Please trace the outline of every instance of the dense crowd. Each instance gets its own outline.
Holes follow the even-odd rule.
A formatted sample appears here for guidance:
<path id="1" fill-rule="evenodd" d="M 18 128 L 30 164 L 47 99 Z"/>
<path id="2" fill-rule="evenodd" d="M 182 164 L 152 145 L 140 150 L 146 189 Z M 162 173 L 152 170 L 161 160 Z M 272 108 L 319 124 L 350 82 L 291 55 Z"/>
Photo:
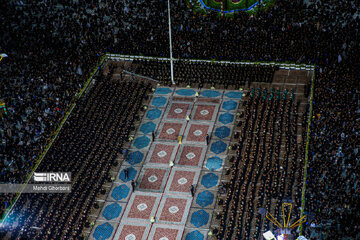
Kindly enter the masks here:
<path id="1" fill-rule="evenodd" d="M 359 132 L 360 128 L 358 115 L 360 110 L 359 107 L 359 65 L 355 70 L 346 66 L 340 68 L 336 68 L 328 72 L 317 73 L 317 79 L 315 87 L 315 91 L 313 115 L 310 138 L 309 161 L 309 165 L 307 185 L 306 206 L 305 210 L 310 214 L 315 216 L 315 220 L 309 230 L 316 240 L 321 234 L 325 239 L 332 238 L 339 239 L 343 236 L 360 237 L 359 230 L 360 215 L 358 210 L 360 206 L 359 194 L 360 194 L 358 181 L 359 181 L 360 158 L 359 153 Z"/>
<path id="2" fill-rule="evenodd" d="M 315 86 L 314 116 L 311 134 L 307 205 L 318 216 L 315 226 L 321 226 L 321 219 L 334 220 L 332 233 L 354 236 L 359 228 L 355 218 L 358 204 L 358 163 L 359 159 L 357 142 L 359 125 L 356 119 L 359 75 L 358 57 L 359 53 L 359 1 L 337 1 L 333 0 L 313 1 L 292 1 L 278 0 L 272 8 L 253 16 L 241 13 L 231 18 L 220 19 L 214 14 L 204 16 L 192 12 L 183 0 L 171 0 L 171 7 L 174 57 L 227 60 L 286 61 L 317 64 L 317 80 Z M 169 56 L 167 22 L 167 2 L 151 0 L 98 1 L 66 0 L 21 1 L 11 0 L 1 4 L 0 39 L 2 52 L 10 56 L 0 63 L 0 97 L 7 104 L 8 114 L 0 120 L 0 182 L 22 182 L 27 176 L 76 94 L 83 85 L 102 52 L 164 56 Z M 0 196 L 0 215 L 10 204 L 10 195 Z M 342 200 L 343 194 L 349 194 L 348 200 Z M 347 184 L 339 185 L 339 177 Z M 184 74 L 185 80 L 190 79 Z"/>
<path id="3" fill-rule="evenodd" d="M 82 239 L 82 231 L 88 223 L 87 217 L 94 204 L 95 198 L 102 190 L 103 184 L 110 179 L 109 174 L 111 167 L 115 164 L 118 153 L 122 151 L 123 145 L 128 141 L 130 134 L 134 129 L 134 122 L 139 120 L 138 112 L 143 106 L 143 100 L 152 86 L 148 83 L 142 83 L 111 80 L 112 72 L 105 79 L 98 77 L 95 85 L 86 98 L 78 102 L 70 117 L 62 128 L 62 132 L 39 166 L 38 171 L 43 172 L 53 171 L 58 172 L 72 172 L 71 194 L 22 194 L 14 210 L 5 224 L 5 229 L 12 231 L 11 239 Z M 129 96 L 130 89 L 135 90 Z M 38 226 L 34 230 L 33 226 Z"/>
<path id="4" fill-rule="evenodd" d="M 84 28 L 82 32 L 76 31 L 81 25 L 76 25 L 71 17 L 75 10 L 50 7 L 46 1 L 42 2 L 19 4 L 20 1 L 12 1 L 2 4 L 0 12 L 4 21 L 0 21 L 2 50 L 10 56 L 2 61 L 0 67 L 0 79 L 1 83 L 0 94 L 8 109 L 8 113 L 0 123 L 0 132 L 2 141 L 0 155 L 1 163 L 0 182 L 24 182 L 49 139 L 56 129 L 77 92 L 83 85 L 90 71 L 97 61 L 96 55 L 98 51 L 102 51 L 99 37 L 91 38 L 92 33 Z M 4 209 L 10 206 L 9 196 L 0 199 L 0 216 Z"/>
<path id="5" fill-rule="evenodd" d="M 238 89 L 246 84 L 248 87 L 251 82 L 265 82 L 269 83 L 273 81 L 274 73 L 278 68 L 277 66 L 265 65 L 249 65 L 222 63 L 200 62 L 179 61 L 174 61 L 174 80 L 176 84 L 185 84 L 192 87 L 198 87 L 200 88 L 206 85 L 212 87 L 228 89 L 229 86 Z M 168 61 L 148 60 L 137 60 L 133 61 L 135 65 L 134 69 L 135 73 L 151 77 L 164 83 L 164 84 L 171 85 L 171 77 L 170 64 Z"/>
<path id="6" fill-rule="evenodd" d="M 272 212 L 273 216 L 278 216 L 281 211 L 281 204 L 286 199 L 294 199 L 295 216 L 299 214 L 301 186 L 303 174 L 302 167 L 305 161 L 301 157 L 304 153 L 303 144 L 297 145 L 298 119 L 297 109 L 300 104 L 295 101 L 293 91 L 274 89 L 257 89 L 253 88 L 244 101 L 245 110 L 239 121 L 240 131 L 236 136 L 238 143 L 231 147 L 236 151 L 236 155 L 231 161 L 230 180 L 226 197 L 222 204 L 223 211 L 216 217 L 221 220 L 219 229 L 214 230 L 218 239 L 260 239 L 263 231 L 269 228 L 269 221 L 262 222 L 262 216 L 257 213 L 262 207 Z M 279 146 L 285 145 L 284 150 Z"/>

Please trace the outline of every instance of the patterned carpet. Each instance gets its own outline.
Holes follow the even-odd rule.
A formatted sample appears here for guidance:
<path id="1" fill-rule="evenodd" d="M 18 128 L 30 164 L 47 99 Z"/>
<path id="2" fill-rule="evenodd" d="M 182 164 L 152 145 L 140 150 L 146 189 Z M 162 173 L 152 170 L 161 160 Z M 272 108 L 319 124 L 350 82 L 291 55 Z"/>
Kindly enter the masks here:
<path id="1" fill-rule="evenodd" d="M 224 163 L 228 149 L 236 113 L 243 92 L 205 89 L 197 94 L 195 89 L 158 87 L 154 92 L 150 103 L 116 179 L 92 231 L 89 239 L 104 240 L 108 239 L 123 240 L 145 239 L 178 240 L 197 240 L 206 239 L 213 216 L 218 192 L 217 188 L 221 181 Z M 132 179 L 137 184 L 133 193 L 131 183 Z M 153 142 L 153 132 L 156 136 Z"/>

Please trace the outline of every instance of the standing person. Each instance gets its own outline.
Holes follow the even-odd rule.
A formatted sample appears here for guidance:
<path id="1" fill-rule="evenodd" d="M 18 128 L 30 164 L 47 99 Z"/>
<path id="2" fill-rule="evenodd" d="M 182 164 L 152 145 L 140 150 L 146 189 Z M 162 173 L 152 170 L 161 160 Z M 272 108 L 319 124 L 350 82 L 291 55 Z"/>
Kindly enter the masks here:
<path id="1" fill-rule="evenodd" d="M 135 190 L 136 184 L 134 180 L 132 180 L 131 183 L 132 188 L 132 192 L 136 191 Z"/>
<path id="2" fill-rule="evenodd" d="M 193 198 L 195 194 L 195 190 L 194 185 L 191 185 L 190 191 L 192 196 Z"/>
<path id="3" fill-rule="evenodd" d="M 155 139 L 155 132 L 153 130 L 152 135 L 152 141 L 156 140 Z"/>
<path id="4" fill-rule="evenodd" d="M 210 138 L 208 134 L 206 136 L 206 144 L 209 145 Z"/>
<path id="5" fill-rule="evenodd" d="M 126 167 L 124 170 L 124 175 L 126 181 L 128 179 L 129 171 Z"/>
<path id="6" fill-rule="evenodd" d="M 200 80 L 199 79 L 198 90 L 199 91 L 202 89 L 203 85 L 202 81 Z"/>

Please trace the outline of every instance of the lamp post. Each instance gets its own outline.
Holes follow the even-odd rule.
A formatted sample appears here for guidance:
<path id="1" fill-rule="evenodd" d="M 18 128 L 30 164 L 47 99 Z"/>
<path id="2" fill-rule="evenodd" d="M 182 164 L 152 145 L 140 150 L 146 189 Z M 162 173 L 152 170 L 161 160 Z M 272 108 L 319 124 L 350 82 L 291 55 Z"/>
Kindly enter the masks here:
<path id="1" fill-rule="evenodd" d="M 173 64 L 172 47 L 172 40 L 171 27 L 171 23 L 170 6 L 170 0 L 168 0 L 168 16 L 169 32 L 169 38 L 170 52 L 170 56 L 171 72 L 171 81 L 174 86 L 175 84 L 174 79 L 173 68 Z"/>

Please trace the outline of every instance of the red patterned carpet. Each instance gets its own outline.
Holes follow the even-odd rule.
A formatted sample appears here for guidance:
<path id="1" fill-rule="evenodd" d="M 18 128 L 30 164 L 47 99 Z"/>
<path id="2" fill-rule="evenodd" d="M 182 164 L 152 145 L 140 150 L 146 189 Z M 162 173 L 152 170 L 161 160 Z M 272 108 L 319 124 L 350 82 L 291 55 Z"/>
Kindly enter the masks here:
<path id="1" fill-rule="evenodd" d="M 150 124 L 148 119 L 144 119 L 143 123 L 154 127 L 155 139 L 153 140 L 149 131 L 147 136 L 150 140 L 147 146 L 145 141 L 139 142 L 145 147 L 140 149 L 141 153 L 136 154 L 142 158 L 127 162 L 121 166 L 121 170 L 133 168 L 131 173 L 135 175 L 136 189 L 132 192 L 131 180 L 124 182 L 124 173 L 119 173 L 116 179 L 116 186 L 129 189 L 129 194 L 120 199 L 123 209 L 123 215 L 114 223 L 115 229 L 111 238 L 115 240 L 145 240 L 149 239 L 164 240 L 183 240 L 187 234 L 191 237 L 194 232 L 194 226 L 191 222 L 192 214 L 196 217 L 200 209 L 205 209 L 208 219 L 212 218 L 215 199 L 203 199 L 205 189 L 201 184 L 202 178 L 211 171 L 208 167 L 203 166 L 207 159 L 215 154 L 210 152 L 210 145 L 206 144 L 206 136 L 209 135 L 209 140 L 213 140 L 219 111 L 224 100 L 222 98 L 224 91 L 219 91 L 216 98 L 188 96 L 180 96 L 180 94 L 193 94 L 195 90 L 181 89 L 176 96 L 173 89 L 163 87 L 158 96 L 154 94 L 153 98 L 162 99 L 166 103 L 160 108 L 152 108 L 153 112 L 157 114 Z M 211 223 L 207 220 L 199 230 L 199 234 L 205 237 Z M 216 197 L 216 181 L 206 196 Z M 196 187 L 194 191 L 195 197 L 200 199 L 200 206 L 191 195 L 192 186 Z M 134 140 L 145 138 L 145 134 L 138 132 Z M 217 167 L 216 177 L 221 178 L 221 169 Z M 221 163 L 212 163 L 212 166 L 221 166 Z M 133 148 L 129 152 L 135 152 L 140 150 Z M 110 193 L 109 200 L 114 201 Z M 183 142 L 178 141 L 180 135 Z M 154 224 L 150 221 L 154 217 Z M 190 121 L 186 120 L 189 115 Z M 202 204 L 206 200 L 206 205 Z"/>

